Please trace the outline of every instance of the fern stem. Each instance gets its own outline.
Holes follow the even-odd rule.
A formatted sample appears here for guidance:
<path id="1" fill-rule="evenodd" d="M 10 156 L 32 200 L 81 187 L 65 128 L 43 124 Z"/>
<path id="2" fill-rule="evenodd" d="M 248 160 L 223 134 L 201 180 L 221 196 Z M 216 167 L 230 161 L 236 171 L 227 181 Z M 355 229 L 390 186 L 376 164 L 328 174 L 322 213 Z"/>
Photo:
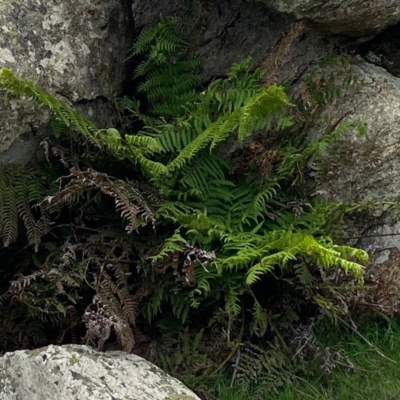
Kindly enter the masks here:
<path id="1" fill-rule="evenodd" d="M 275 333 L 278 339 L 282 345 L 285 349 L 285 350 L 289 350 L 289 349 L 281 334 L 279 332 L 277 328 L 275 327 L 273 330 Z"/>
<path id="2" fill-rule="evenodd" d="M 214 376 L 224 368 L 226 364 L 230 361 L 237 351 L 237 350 L 241 343 L 245 328 L 245 311 L 243 303 L 242 305 L 242 316 L 241 327 L 238 335 L 234 347 L 225 359 L 216 369 L 210 376 Z"/>

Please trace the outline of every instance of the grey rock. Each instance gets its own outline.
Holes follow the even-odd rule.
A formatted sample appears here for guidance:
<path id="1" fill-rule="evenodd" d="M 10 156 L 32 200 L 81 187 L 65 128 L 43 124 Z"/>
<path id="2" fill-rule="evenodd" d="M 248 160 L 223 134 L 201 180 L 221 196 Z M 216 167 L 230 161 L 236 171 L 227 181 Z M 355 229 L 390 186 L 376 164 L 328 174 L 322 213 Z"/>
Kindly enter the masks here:
<path id="1" fill-rule="evenodd" d="M 139 32 L 146 26 L 150 26 L 156 23 L 160 13 L 167 16 L 173 16 L 180 15 L 183 21 L 187 23 L 192 30 L 191 34 L 195 49 L 192 55 L 201 61 L 203 68 L 202 72 L 205 81 L 225 75 L 233 63 L 241 61 L 251 55 L 254 67 L 260 65 L 278 41 L 285 30 L 289 29 L 290 21 L 287 17 L 272 14 L 261 5 L 246 3 L 240 0 L 212 0 L 206 3 L 194 0 L 192 8 L 188 9 L 181 0 L 173 0 L 166 2 L 160 2 L 156 0 L 140 0 L 133 3 L 133 14 L 136 28 Z"/>
<path id="2" fill-rule="evenodd" d="M 43 159 L 42 155 L 38 153 L 38 149 L 41 141 L 41 137 L 35 136 L 32 132 L 30 133 L 22 134 L 12 142 L 11 146 L 5 151 L 0 154 L 0 164 L 20 164 L 25 165 L 31 162 L 41 160 Z"/>
<path id="3" fill-rule="evenodd" d="M 389 26 L 395 24 L 400 21 L 400 4 L 398 0 L 256 0 L 272 10 L 276 12 L 283 13 L 299 19 L 305 19 L 316 24 L 324 30 L 336 34 L 357 37 L 375 34 L 382 31 Z"/>
<path id="4" fill-rule="evenodd" d="M 80 104 L 81 109 L 85 112 L 92 108 L 93 121 L 112 126 L 112 112 L 110 106 L 106 114 L 104 104 L 120 91 L 126 75 L 124 62 L 133 39 L 133 23 L 129 1 L 115 0 L 100 3 L 94 0 L 51 2 L 44 0 L 0 0 L 0 67 L 8 67 L 18 76 L 35 82 L 51 93 L 72 104 Z M 8 99 L 7 103 L 3 105 L 4 91 L 0 96 L 0 152 L 7 150 L 16 138 L 31 131 L 32 124 L 40 129 L 48 122 L 48 113 L 37 105 L 14 99 Z"/>
<path id="5" fill-rule="evenodd" d="M 330 153 L 340 152 L 340 159 L 330 166 L 331 170 L 324 178 L 317 190 L 323 191 L 326 197 L 333 201 L 354 202 L 370 201 L 375 202 L 383 200 L 396 202 L 400 200 L 400 155 L 399 151 L 400 141 L 400 79 L 393 76 L 382 68 L 358 58 L 351 68 L 354 79 L 357 83 L 346 90 L 341 97 L 327 105 L 319 122 L 310 132 L 310 138 L 314 139 L 319 138 L 329 124 L 334 124 L 338 121 L 361 121 L 367 124 L 368 131 L 366 136 L 360 136 L 355 131 L 349 132 L 338 142 L 334 146 Z M 376 212 L 375 217 L 380 218 L 385 209 L 382 205 L 381 210 Z M 319 74 L 324 74 L 324 70 L 320 70 Z"/>
<path id="6" fill-rule="evenodd" d="M 368 250 L 370 254 L 370 262 L 366 269 L 365 278 L 367 289 L 365 292 L 365 297 L 369 304 L 374 305 L 373 307 L 390 315 L 398 315 L 400 312 L 400 270 L 399 266 L 400 260 L 400 220 L 392 224 L 383 224 L 366 230 L 359 244 L 364 248 Z"/>
<path id="7" fill-rule="evenodd" d="M 232 64 L 239 62 L 250 56 L 252 60 L 253 66 L 259 66 L 266 58 L 281 38 L 283 33 L 289 29 L 291 20 L 286 17 L 271 13 L 259 5 L 237 1 L 216 1 L 210 2 L 204 16 L 202 30 L 199 34 L 200 38 L 195 54 L 202 62 L 205 79 L 215 76 L 219 77 L 225 75 L 229 70 Z"/>
<path id="8" fill-rule="evenodd" d="M 180 382 L 149 362 L 135 355 L 118 352 L 100 353 L 86 346 L 71 345 L 63 346 L 51 346 L 31 351 L 18 351 L 6 354 L 0 358 L 0 400 L 137 400 L 200 400 L 197 396 Z"/>
<path id="9" fill-rule="evenodd" d="M 191 30 L 192 39 L 194 44 L 193 56 L 199 59 L 202 64 L 202 74 L 206 82 L 215 77 L 220 77 L 226 75 L 233 63 L 242 61 L 249 56 L 252 58 L 252 66 L 256 67 L 263 63 L 279 42 L 289 30 L 294 19 L 287 16 L 278 14 L 266 9 L 263 5 L 239 0 L 211 0 L 207 2 L 193 0 L 191 8 L 184 7 L 186 3 L 179 0 L 171 0 L 167 2 L 161 2 L 157 0 L 138 0 L 133 3 L 132 8 L 135 24 L 138 33 L 146 27 L 151 26 L 157 23 L 159 15 L 173 16 L 180 15 Z M 282 70 L 282 78 L 289 78 L 294 79 L 311 65 L 315 65 L 329 51 L 329 47 L 316 32 L 308 31 L 296 41 L 284 61 L 285 66 Z"/>
<path id="10" fill-rule="evenodd" d="M 361 136 L 354 130 L 348 131 L 342 138 L 331 145 L 326 159 L 314 159 L 312 165 L 312 174 L 317 184 L 316 195 L 329 201 L 361 206 L 347 216 L 345 229 L 342 233 L 348 244 L 363 248 L 370 254 L 370 261 L 367 266 L 365 278 L 368 285 L 365 297 L 370 305 L 391 314 L 400 314 L 400 150 L 400 78 L 396 78 L 381 67 L 371 64 L 360 58 L 356 58 L 351 67 L 355 84 L 347 87 L 341 96 L 324 107 L 321 117 L 317 119 L 309 134 L 310 141 L 321 138 L 329 126 L 333 126 L 340 121 L 364 121 L 368 126 L 367 136 Z M 333 67 L 313 69 L 317 76 L 326 76 L 338 70 Z M 302 82 L 291 95 L 297 97 L 301 93 L 306 93 L 305 77 Z"/>

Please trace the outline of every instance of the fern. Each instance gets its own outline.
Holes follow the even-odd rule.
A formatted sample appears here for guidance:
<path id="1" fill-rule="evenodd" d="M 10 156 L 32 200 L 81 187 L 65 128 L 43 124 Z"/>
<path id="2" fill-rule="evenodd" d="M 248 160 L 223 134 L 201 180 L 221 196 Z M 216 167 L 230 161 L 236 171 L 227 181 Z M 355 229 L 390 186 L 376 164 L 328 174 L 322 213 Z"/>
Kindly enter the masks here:
<path id="1" fill-rule="evenodd" d="M 263 390 L 269 393 L 277 393 L 279 388 L 286 384 L 291 383 L 295 369 L 292 361 L 287 353 L 278 343 L 272 343 L 269 349 L 266 350 L 254 344 L 246 342 L 238 355 L 238 363 L 235 367 L 237 384 L 245 384 L 256 383 L 263 386 Z"/>
<path id="2" fill-rule="evenodd" d="M 270 156 L 269 177 L 262 180 L 258 177 L 233 179 L 228 175 L 233 163 L 226 163 L 219 153 L 222 143 L 233 137 L 240 143 L 258 130 L 275 132 L 293 127 L 293 120 L 281 112 L 289 102 L 281 86 L 273 85 L 265 88 L 260 84 L 263 74 L 260 69 L 251 74 L 249 70 L 249 60 L 233 66 L 227 79 L 222 79 L 212 82 L 193 104 L 188 106 L 176 121 L 160 122 L 144 129 L 141 134 L 156 139 L 170 160 L 160 177 L 154 174 L 156 186 L 171 200 L 161 205 L 156 214 L 181 226 L 180 235 L 175 234 L 154 260 L 166 260 L 174 254 L 174 271 L 178 270 L 179 254 L 184 254 L 183 243 L 201 243 L 207 248 L 218 248 L 219 254 L 206 271 L 197 263 L 195 267 L 196 286 L 190 295 L 192 307 L 198 308 L 214 290 L 222 290 L 225 295 L 225 310 L 230 319 L 237 319 L 241 312 L 241 298 L 262 279 L 275 273 L 277 268 L 283 271 L 298 262 L 308 265 L 310 270 L 321 267 L 326 270 L 339 268 L 362 282 L 362 263 L 366 262 L 366 253 L 356 249 L 351 255 L 345 248 L 312 236 L 308 230 L 315 232 L 306 218 L 282 209 L 287 201 L 285 197 L 295 169 L 300 169 L 310 157 L 324 150 L 333 141 L 338 139 L 347 131 L 356 127 L 362 129 L 361 125 L 348 123 L 335 127 L 321 141 L 308 145 L 302 149 L 296 148 L 269 155 L 267 147 L 252 160 L 256 166 Z M 261 331 L 265 331 L 266 315 L 262 304 L 254 296 L 253 323 Z M 182 296 L 178 295 L 169 300 L 174 302 L 173 312 L 180 318 L 184 308 Z M 315 302 L 319 307 L 323 304 L 315 296 Z M 141 88 L 151 91 L 150 84 Z M 244 165 L 244 171 L 250 171 L 249 165 Z M 298 276 L 302 285 L 306 283 Z"/>
<path id="3" fill-rule="evenodd" d="M 25 167 L 17 165 L 2 165 L 0 168 L 0 236 L 3 240 L 3 244 L 6 248 L 17 239 L 19 221 L 22 221 L 25 227 L 28 243 L 34 247 L 37 252 L 42 238 L 49 230 L 50 226 L 50 217 L 45 211 L 43 207 L 36 207 L 46 194 L 48 189 L 43 178 L 37 172 Z"/>
<path id="4" fill-rule="evenodd" d="M 151 356 L 151 361 L 158 365 L 166 371 L 175 375 L 183 374 L 189 371 L 194 375 L 207 372 L 214 364 L 210 358 L 202 350 L 206 339 L 204 335 L 203 329 L 196 333 L 189 332 L 187 328 L 185 330 L 181 330 L 175 335 L 168 334 L 169 338 L 170 346 L 167 353 L 163 347 L 157 350 L 152 358 Z"/>
<path id="5" fill-rule="evenodd" d="M 146 224 L 150 221 L 154 227 L 155 222 L 155 218 L 152 211 L 138 190 L 132 185 L 128 183 L 110 178 L 108 175 L 89 170 L 84 172 L 75 170 L 71 170 L 71 180 L 65 187 L 53 196 L 46 198 L 44 202 L 51 211 L 56 207 L 61 205 L 77 203 L 85 192 L 96 190 L 115 199 L 115 208 L 127 222 L 126 231 L 130 234 L 139 227 L 140 223 L 139 218 Z"/>
<path id="6" fill-rule="evenodd" d="M 131 139 L 129 144 L 122 138 L 118 130 L 113 128 L 100 130 L 91 122 L 60 100 L 49 94 L 40 87 L 29 81 L 18 78 L 8 68 L 0 68 L 0 87 L 10 95 L 22 97 L 26 97 L 38 103 L 47 107 L 53 113 L 52 126 L 55 130 L 56 135 L 64 134 L 73 131 L 80 134 L 93 145 L 100 149 L 109 149 L 114 156 L 120 159 L 133 157 L 139 161 L 143 159 L 143 141 L 145 140 L 148 145 L 147 149 L 151 152 L 158 148 L 157 143 L 148 139 L 136 139 L 136 141 Z M 152 163 L 148 160 L 144 160 L 143 164 L 152 166 L 156 171 L 158 163 Z"/>
<path id="7" fill-rule="evenodd" d="M 16 96 L 26 96 L 34 100 L 38 103 L 46 106 L 53 111 L 57 118 L 64 123 L 66 127 L 71 127 L 75 129 L 89 137 L 93 136 L 97 131 L 96 127 L 90 122 L 84 119 L 82 115 L 74 111 L 63 102 L 49 95 L 48 93 L 38 86 L 27 80 L 18 79 L 8 68 L 0 68 L 0 86 L 10 94 Z"/>
<path id="8" fill-rule="evenodd" d="M 132 56 L 144 55 L 145 59 L 136 67 L 135 78 L 144 77 L 143 81 L 138 84 L 138 93 L 145 93 L 150 103 L 150 112 L 155 115 L 169 117 L 175 117 L 180 114 L 183 105 L 194 101 L 197 96 L 195 89 L 201 82 L 201 78 L 198 74 L 199 68 L 199 61 L 184 61 L 183 57 L 187 51 L 187 42 L 182 36 L 179 31 L 180 20 L 176 18 L 168 18 L 161 16 L 158 24 L 153 28 L 143 31 L 134 44 Z"/>
<path id="9" fill-rule="evenodd" d="M 21 297 L 31 316 L 57 322 L 78 308 L 79 290 L 85 284 L 93 301 L 81 313 L 87 328 L 86 340 L 102 349 L 114 333 L 121 347 L 130 352 L 140 339 L 137 323 L 157 323 L 166 327 L 168 317 L 175 330 L 195 324 L 217 328 L 230 345 L 236 350 L 245 336 L 270 334 L 279 337 L 279 331 L 288 329 L 306 311 L 322 308 L 328 315 L 343 312 L 338 292 L 362 283 L 363 264 L 367 259 L 366 252 L 337 244 L 324 234 L 333 207 L 311 203 L 296 190 L 303 177 L 304 167 L 311 157 L 327 154 L 328 146 L 353 128 L 363 131 L 363 126 L 353 123 L 333 124 L 318 143 L 304 144 L 300 136 L 307 124 L 295 118 L 283 87 L 279 85 L 263 86 L 263 70 L 251 71 L 249 59 L 232 66 L 227 78 L 215 80 L 199 94 L 196 90 L 200 81 L 197 62 L 185 59 L 188 43 L 180 34 L 180 22 L 176 19 L 161 18 L 159 25 L 142 33 L 137 40 L 132 55 L 140 59 L 135 75 L 139 95 L 146 98 L 147 109 L 133 99 L 125 99 L 124 103 L 143 124 L 142 131 L 123 135 L 115 128 L 99 129 L 65 104 L 31 83 L 20 79 L 4 68 L 0 70 L 0 86 L 13 95 L 26 96 L 48 107 L 54 113 L 53 124 L 56 136 L 71 137 L 72 132 L 79 134 L 97 150 L 106 151 L 120 169 L 113 175 L 94 170 L 95 157 L 73 169 L 66 180 L 60 179 L 60 190 L 39 204 L 50 212 L 73 208 L 76 226 L 61 250 L 52 248 L 46 260 L 38 260 L 37 269 L 15 279 L 5 298 Z M 4 204 L 2 215 L 15 222 L 19 214 L 27 226 L 32 244 L 38 235 L 26 206 L 41 200 L 20 184 L 5 192 L 0 184 L 0 199 Z M 180 336 L 182 346 L 177 359 L 165 356 L 163 361 L 169 366 L 190 367 L 188 353 L 198 353 L 203 337 L 187 336 Z M 277 357 L 268 359 L 261 349 L 249 346 L 246 351 L 258 362 L 254 364 L 255 376 L 265 369 L 274 377 L 287 365 Z M 114 234 L 102 221 L 109 198 L 114 202 L 111 214 Z M 150 193 L 155 193 L 155 202 L 131 180 L 132 176 L 145 180 Z M 15 224 L 2 224 L 3 238 L 15 237 Z M 328 274 L 339 271 L 342 280 L 333 287 Z M 324 93 L 322 101 L 333 99 L 329 93 Z M 122 217 L 122 226 L 115 219 L 116 213 Z M 18 204 L 19 196 L 29 200 Z M 101 210 L 99 215 L 87 210 Z"/>

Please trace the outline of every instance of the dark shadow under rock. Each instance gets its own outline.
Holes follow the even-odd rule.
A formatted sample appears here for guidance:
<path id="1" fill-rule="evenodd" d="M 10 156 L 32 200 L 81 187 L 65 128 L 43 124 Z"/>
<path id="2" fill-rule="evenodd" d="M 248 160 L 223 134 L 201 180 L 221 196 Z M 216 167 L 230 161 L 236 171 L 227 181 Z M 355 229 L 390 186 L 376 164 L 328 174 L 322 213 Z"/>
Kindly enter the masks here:
<path id="1" fill-rule="evenodd" d="M 359 50 L 360 54 L 369 61 L 386 69 L 390 73 L 396 77 L 400 77 L 400 23 L 387 29 L 372 40 L 362 45 Z"/>

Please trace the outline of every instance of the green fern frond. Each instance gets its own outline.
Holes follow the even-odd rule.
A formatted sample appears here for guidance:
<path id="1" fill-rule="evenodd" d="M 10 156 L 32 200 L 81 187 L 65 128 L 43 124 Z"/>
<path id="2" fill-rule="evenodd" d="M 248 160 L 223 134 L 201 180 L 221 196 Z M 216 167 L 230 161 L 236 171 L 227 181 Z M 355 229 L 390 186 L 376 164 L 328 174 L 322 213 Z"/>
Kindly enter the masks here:
<path id="1" fill-rule="evenodd" d="M 181 321 L 182 325 L 186 322 L 191 308 L 191 304 L 188 302 L 186 297 L 181 294 L 171 295 L 171 301 L 173 314 L 175 315 L 177 319 Z"/>
<path id="2" fill-rule="evenodd" d="M 127 150 L 125 141 L 121 137 L 120 133 L 115 129 L 100 130 L 91 122 L 60 100 L 49 94 L 37 85 L 27 80 L 21 79 L 15 76 L 13 72 L 6 68 L 0 68 L 0 87 L 13 96 L 26 97 L 50 109 L 54 116 L 52 124 L 56 135 L 72 130 L 82 135 L 92 144 L 101 149 L 105 148 L 109 148 L 114 155 L 120 158 L 125 158 L 129 157 L 133 154 Z"/>
<path id="3" fill-rule="evenodd" d="M 366 127 L 365 123 L 349 121 L 345 121 L 340 123 L 330 132 L 319 140 L 313 141 L 308 144 L 301 153 L 306 157 L 313 155 L 320 157 L 327 157 L 327 150 L 329 146 L 332 142 L 336 141 L 340 138 L 342 138 L 345 133 L 355 130 L 359 136 L 366 136 Z"/>
<path id="4" fill-rule="evenodd" d="M 191 142 L 195 139 L 196 135 L 191 126 L 178 128 L 174 125 L 170 124 L 165 124 L 162 129 L 153 130 L 154 133 L 146 132 L 146 135 L 152 136 L 159 144 L 162 148 L 162 152 L 169 152 L 174 153 L 181 150 Z"/>
<path id="5" fill-rule="evenodd" d="M 283 108 L 288 102 L 287 96 L 282 87 L 277 85 L 271 85 L 257 95 L 250 98 L 242 108 L 239 123 L 238 138 L 239 142 L 243 141 L 248 136 L 252 133 L 257 121 L 264 121 L 265 126 L 260 126 L 260 129 L 269 127 L 270 121 L 265 117 L 273 115 L 273 113 Z"/>
<path id="6" fill-rule="evenodd" d="M 137 39 L 133 48 L 132 55 L 145 55 L 145 59 L 136 67 L 134 77 L 143 79 L 138 85 L 138 91 L 147 95 L 150 105 L 150 112 L 154 115 L 169 117 L 175 117 L 181 113 L 184 104 L 193 102 L 197 97 L 195 90 L 202 80 L 198 73 L 200 64 L 194 60 L 187 61 L 182 58 L 187 51 L 187 42 L 179 31 L 180 20 L 176 18 L 166 18 L 161 16 L 158 24 L 153 28 L 144 31 Z"/>
<path id="7" fill-rule="evenodd" d="M 235 186 L 232 182 L 225 179 L 225 175 L 229 170 L 229 166 L 223 159 L 216 156 L 211 157 L 208 152 L 202 152 L 196 162 L 189 164 L 182 168 L 181 174 L 183 175 L 180 181 L 184 188 L 191 189 L 197 189 L 206 196 L 212 193 L 217 194 L 223 192 L 221 198 L 225 198 L 228 202 L 231 197 L 231 195 L 228 188 L 231 188 Z"/>
<path id="8" fill-rule="evenodd" d="M 165 17 L 161 15 L 160 17 L 160 21 L 155 27 L 144 30 L 136 40 L 133 49 L 133 54 L 138 55 L 149 51 L 155 42 L 162 42 L 157 46 L 160 48 L 173 49 L 167 51 L 174 52 L 177 46 L 184 46 L 186 43 L 180 34 L 175 31 L 175 27 L 180 23 L 180 19 L 177 17 Z"/>
<path id="9" fill-rule="evenodd" d="M 42 178 L 39 174 L 25 167 L 17 165 L 2 165 L 0 168 L 0 236 L 3 241 L 3 245 L 7 247 L 16 240 L 18 233 L 18 224 L 21 219 L 27 234 L 28 243 L 34 247 L 35 251 L 38 251 L 42 236 L 48 232 L 50 225 L 50 220 L 43 209 L 35 208 L 40 201 L 42 201 L 47 193 L 47 189 Z"/>
<path id="10" fill-rule="evenodd" d="M 180 252 L 182 251 L 182 245 L 188 242 L 181 236 L 180 231 L 176 231 L 172 236 L 165 241 L 162 250 L 155 256 L 150 257 L 150 260 L 151 258 L 153 264 L 160 260 L 161 260 L 165 257 L 169 256 L 171 253 Z"/>
<path id="11" fill-rule="evenodd" d="M 49 124 L 49 128 L 55 138 L 60 139 L 64 137 L 68 137 L 72 135 L 71 129 L 58 117 L 55 114 L 50 120 Z"/>
<path id="12" fill-rule="evenodd" d="M 130 135 L 126 135 L 125 138 L 129 146 L 133 146 L 131 147 L 135 150 L 134 151 L 139 149 L 145 154 L 152 154 L 157 153 L 162 151 L 162 148 L 157 140 L 153 138 L 148 136 Z"/>
<path id="13" fill-rule="evenodd" d="M 72 127 L 89 138 L 97 132 L 95 125 L 88 121 L 80 114 L 73 110 L 63 102 L 50 95 L 40 87 L 29 81 L 18 78 L 8 68 L 0 68 L 0 86 L 12 95 L 21 97 L 26 96 L 40 104 L 47 106 L 66 127 Z"/>

